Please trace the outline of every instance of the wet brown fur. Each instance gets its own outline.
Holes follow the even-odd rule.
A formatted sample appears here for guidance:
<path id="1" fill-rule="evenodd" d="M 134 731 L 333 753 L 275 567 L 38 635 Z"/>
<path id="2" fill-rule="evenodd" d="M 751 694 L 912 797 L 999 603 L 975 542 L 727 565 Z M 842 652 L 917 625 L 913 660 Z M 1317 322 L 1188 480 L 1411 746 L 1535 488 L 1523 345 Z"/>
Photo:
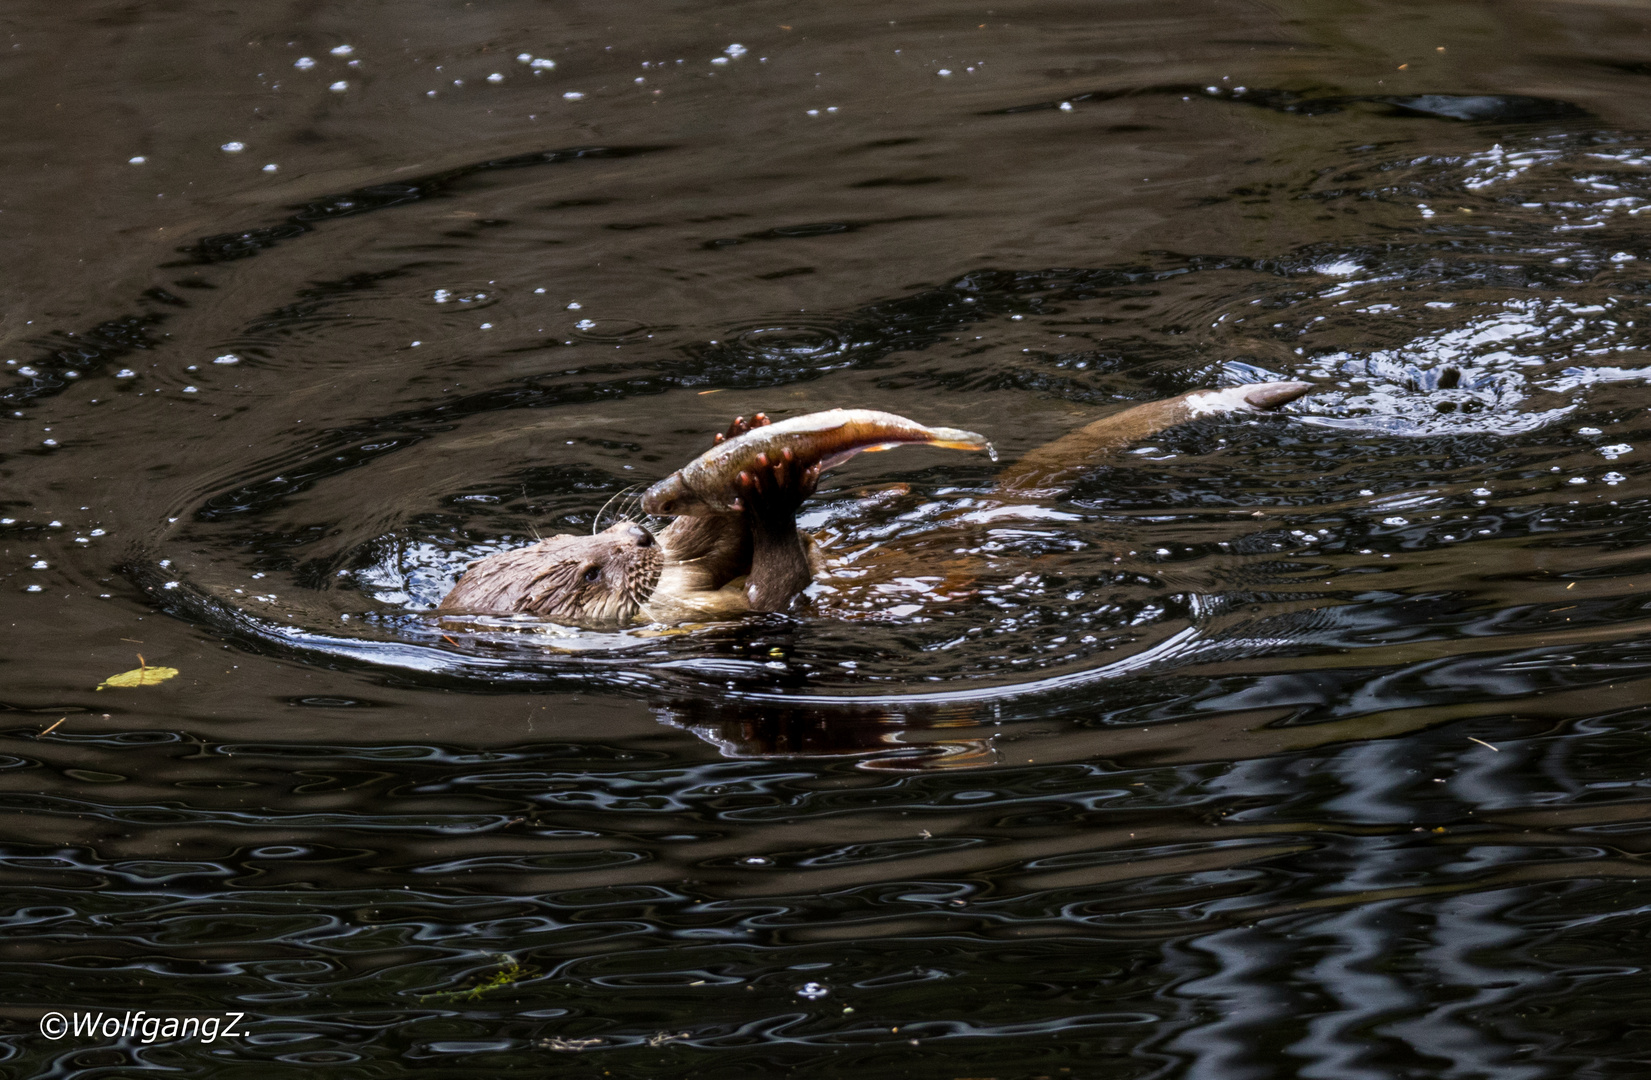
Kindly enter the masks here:
<path id="1" fill-rule="evenodd" d="M 528 614 L 560 622 L 584 626 L 623 625 L 630 623 L 638 610 L 653 595 L 668 557 L 646 531 L 633 523 L 623 522 L 593 536 L 557 535 L 522 548 L 495 554 L 470 565 L 438 607 L 440 613 Z"/>

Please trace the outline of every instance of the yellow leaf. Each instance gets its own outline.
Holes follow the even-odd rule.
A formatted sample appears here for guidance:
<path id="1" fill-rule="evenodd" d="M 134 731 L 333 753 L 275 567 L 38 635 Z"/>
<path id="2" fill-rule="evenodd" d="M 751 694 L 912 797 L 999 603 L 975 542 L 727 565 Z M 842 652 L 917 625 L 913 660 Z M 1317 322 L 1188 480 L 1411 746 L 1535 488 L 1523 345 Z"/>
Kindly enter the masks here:
<path id="1" fill-rule="evenodd" d="M 156 666 L 143 666 L 108 677 L 96 689 L 101 690 L 107 687 L 135 687 L 157 685 L 178 675 L 180 670 L 172 667 Z"/>

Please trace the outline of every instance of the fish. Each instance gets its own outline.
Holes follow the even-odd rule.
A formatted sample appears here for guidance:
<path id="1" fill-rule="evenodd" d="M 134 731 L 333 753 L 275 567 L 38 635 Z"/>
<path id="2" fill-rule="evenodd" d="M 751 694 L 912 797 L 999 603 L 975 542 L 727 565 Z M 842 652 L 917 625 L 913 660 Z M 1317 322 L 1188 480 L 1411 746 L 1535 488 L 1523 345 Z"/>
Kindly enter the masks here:
<path id="1" fill-rule="evenodd" d="M 778 462 L 789 450 L 798 469 L 805 469 L 817 464 L 823 470 L 836 466 L 857 453 L 887 450 L 902 445 L 930 445 L 944 448 L 986 452 L 996 461 L 996 454 L 984 435 L 948 427 L 929 427 L 895 414 L 866 409 L 832 409 L 768 424 L 722 442 L 650 488 L 642 495 L 642 508 L 646 513 L 664 516 L 708 516 L 741 510 L 739 474 L 759 466 L 759 454 Z"/>

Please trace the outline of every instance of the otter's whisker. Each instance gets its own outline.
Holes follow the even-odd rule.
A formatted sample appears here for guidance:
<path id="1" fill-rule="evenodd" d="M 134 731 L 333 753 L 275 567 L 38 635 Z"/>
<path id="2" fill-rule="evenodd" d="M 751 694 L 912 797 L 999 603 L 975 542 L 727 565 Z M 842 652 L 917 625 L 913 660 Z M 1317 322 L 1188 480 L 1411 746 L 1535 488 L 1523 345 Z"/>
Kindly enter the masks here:
<path id="1" fill-rule="evenodd" d="M 615 493 L 602 507 L 593 519 L 592 536 L 601 531 L 603 518 L 610 506 L 617 500 L 643 486 L 640 482 L 628 486 Z"/>

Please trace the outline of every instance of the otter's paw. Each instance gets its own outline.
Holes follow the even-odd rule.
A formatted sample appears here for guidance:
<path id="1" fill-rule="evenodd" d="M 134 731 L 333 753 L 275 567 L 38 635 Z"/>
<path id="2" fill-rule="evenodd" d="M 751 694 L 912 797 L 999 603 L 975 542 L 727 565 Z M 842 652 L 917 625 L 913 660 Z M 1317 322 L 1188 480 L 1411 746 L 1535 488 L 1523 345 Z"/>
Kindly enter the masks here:
<path id="1" fill-rule="evenodd" d="M 738 477 L 740 490 L 739 505 L 744 512 L 766 519 L 793 519 L 798 507 L 815 491 L 820 472 L 819 463 L 804 467 L 799 464 L 791 448 L 786 448 L 777 455 L 759 454 L 750 468 L 741 471 Z"/>
<path id="2" fill-rule="evenodd" d="M 755 413 L 749 422 L 742 416 L 737 416 L 731 423 L 726 433 L 718 433 L 713 438 L 713 445 L 720 444 L 725 441 L 747 433 L 752 430 L 768 425 L 772 422 L 763 412 Z"/>

